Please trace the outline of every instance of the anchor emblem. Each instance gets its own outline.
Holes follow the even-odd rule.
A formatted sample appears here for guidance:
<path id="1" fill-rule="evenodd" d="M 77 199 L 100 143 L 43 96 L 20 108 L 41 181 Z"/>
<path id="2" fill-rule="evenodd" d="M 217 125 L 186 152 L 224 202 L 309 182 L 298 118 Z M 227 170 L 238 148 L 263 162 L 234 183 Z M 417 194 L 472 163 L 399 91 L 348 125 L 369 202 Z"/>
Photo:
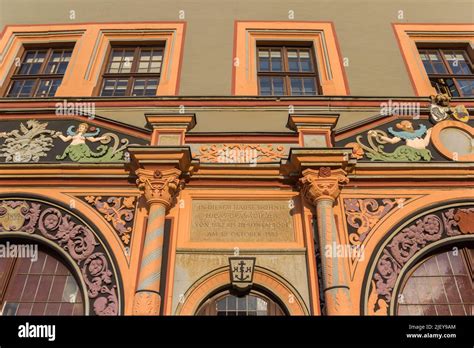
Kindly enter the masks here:
<path id="1" fill-rule="evenodd" d="M 230 269 L 231 281 L 234 287 L 241 288 L 247 288 L 251 286 L 253 281 L 254 266 L 256 258 L 254 257 L 231 257 L 229 259 Z"/>

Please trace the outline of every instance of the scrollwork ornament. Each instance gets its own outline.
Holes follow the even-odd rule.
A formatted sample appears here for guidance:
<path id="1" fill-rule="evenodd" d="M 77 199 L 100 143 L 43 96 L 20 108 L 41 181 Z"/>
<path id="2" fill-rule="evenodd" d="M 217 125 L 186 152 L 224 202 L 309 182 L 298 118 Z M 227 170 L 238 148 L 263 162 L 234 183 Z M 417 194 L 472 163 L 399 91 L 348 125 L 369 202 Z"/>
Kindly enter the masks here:
<path id="1" fill-rule="evenodd" d="M 433 243 L 449 237 L 460 235 L 464 233 L 474 233 L 471 227 L 472 222 L 474 219 L 474 208 L 467 207 L 457 207 L 455 208 L 450 208 L 431 213 L 417 219 L 391 238 L 384 248 L 379 259 L 376 262 L 375 270 L 372 276 L 372 288 L 368 305 L 368 313 L 374 313 L 380 305 L 389 306 L 392 300 L 394 288 L 400 274 L 402 268 L 422 249 Z"/>
<path id="2" fill-rule="evenodd" d="M 81 271 L 86 286 L 87 296 L 91 300 L 93 315 L 118 315 L 119 305 L 117 294 L 116 276 L 110 267 L 111 262 L 106 254 L 105 248 L 96 238 L 91 230 L 74 217 L 58 208 L 31 200 L 14 201 L 10 200 L 0 201 L 0 233 L 12 230 L 38 234 L 56 244 L 66 252 L 76 263 Z M 16 209 L 13 216 L 10 209 Z"/>

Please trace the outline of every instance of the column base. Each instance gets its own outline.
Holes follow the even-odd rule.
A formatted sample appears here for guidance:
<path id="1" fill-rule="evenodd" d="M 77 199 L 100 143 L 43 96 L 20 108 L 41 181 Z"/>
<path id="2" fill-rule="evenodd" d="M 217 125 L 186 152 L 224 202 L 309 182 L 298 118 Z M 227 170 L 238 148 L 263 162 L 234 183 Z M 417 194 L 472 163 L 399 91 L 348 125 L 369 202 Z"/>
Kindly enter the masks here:
<path id="1" fill-rule="evenodd" d="M 156 315 L 160 315 L 161 297 L 158 293 L 151 291 L 141 291 L 136 293 L 134 298 L 133 315 L 150 315 L 154 316 Z"/>
<path id="2" fill-rule="evenodd" d="M 354 315 L 352 304 L 350 298 L 349 290 L 345 288 L 336 288 L 325 291 L 325 295 L 326 315 Z"/>

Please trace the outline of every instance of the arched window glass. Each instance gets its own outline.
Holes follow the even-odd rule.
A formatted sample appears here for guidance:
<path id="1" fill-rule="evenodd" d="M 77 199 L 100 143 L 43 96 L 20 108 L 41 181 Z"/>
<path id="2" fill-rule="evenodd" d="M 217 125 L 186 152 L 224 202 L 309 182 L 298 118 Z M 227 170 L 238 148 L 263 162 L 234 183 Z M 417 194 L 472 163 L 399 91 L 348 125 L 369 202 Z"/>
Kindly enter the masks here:
<path id="1" fill-rule="evenodd" d="M 2 315 L 84 315 L 84 309 L 82 293 L 73 274 L 57 253 L 40 246 L 37 250 L 37 259 L 29 257 L 6 257 L 0 258 L 0 308 Z M 20 251 L 22 246 L 31 247 L 32 244 L 12 243 L 7 244 L 0 242 L 4 248 L 16 248 Z"/>
<path id="2" fill-rule="evenodd" d="M 280 316 L 285 315 L 285 313 L 281 306 L 275 301 L 259 292 L 253 291 L 245 295 L 241 295 L 233 293 L 230 291 L 225 291 L 209 298 L 200 308 L 196 315 L 238 316 Z"/>
<path id="3" fill-rule="evenodd" d="M 414 267 L 409 275 L 403 283 L 402 290 L 397 298 L 399 315 L 474 315 L 474 294 L 473 279 L 474 249 L 465 247 L 437 253 L 423 260 Z"/>

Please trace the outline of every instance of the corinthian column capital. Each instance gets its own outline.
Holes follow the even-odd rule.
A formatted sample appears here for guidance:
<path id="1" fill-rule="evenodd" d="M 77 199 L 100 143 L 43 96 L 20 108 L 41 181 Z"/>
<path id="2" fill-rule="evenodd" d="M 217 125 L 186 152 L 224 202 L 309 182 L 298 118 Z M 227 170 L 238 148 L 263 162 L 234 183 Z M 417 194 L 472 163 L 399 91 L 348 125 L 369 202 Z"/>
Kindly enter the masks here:
<path id="1" fill-rule="evenodd" d="M 316 205 L 319 200 L 329 200 L 334 202 L 337 198 L 343 185 L 347 184 L 349 180 L 345 171 L 341 169 L 332 170 L 328 167 L 321 167 L 319 170 L 307 169 L 302 172 L 303 177 L 299 179 L 302 186 L 302 192 L 306 199 L 314 205 Z"/>
<path id="2" fill-rule="evenodd" d="M 137 169 L 134 173 L 138 176 L 137 183 L 138 187 L 143 193 L 149 205 L 156 203 L 159 203 L 165 206 L 167 210 L 172 206 L 176 197 L 183 185 L 183 181 L 179 179 L 182 172 L 179 169 L 173 168 L 172 169 L 160 170 Z"/>

